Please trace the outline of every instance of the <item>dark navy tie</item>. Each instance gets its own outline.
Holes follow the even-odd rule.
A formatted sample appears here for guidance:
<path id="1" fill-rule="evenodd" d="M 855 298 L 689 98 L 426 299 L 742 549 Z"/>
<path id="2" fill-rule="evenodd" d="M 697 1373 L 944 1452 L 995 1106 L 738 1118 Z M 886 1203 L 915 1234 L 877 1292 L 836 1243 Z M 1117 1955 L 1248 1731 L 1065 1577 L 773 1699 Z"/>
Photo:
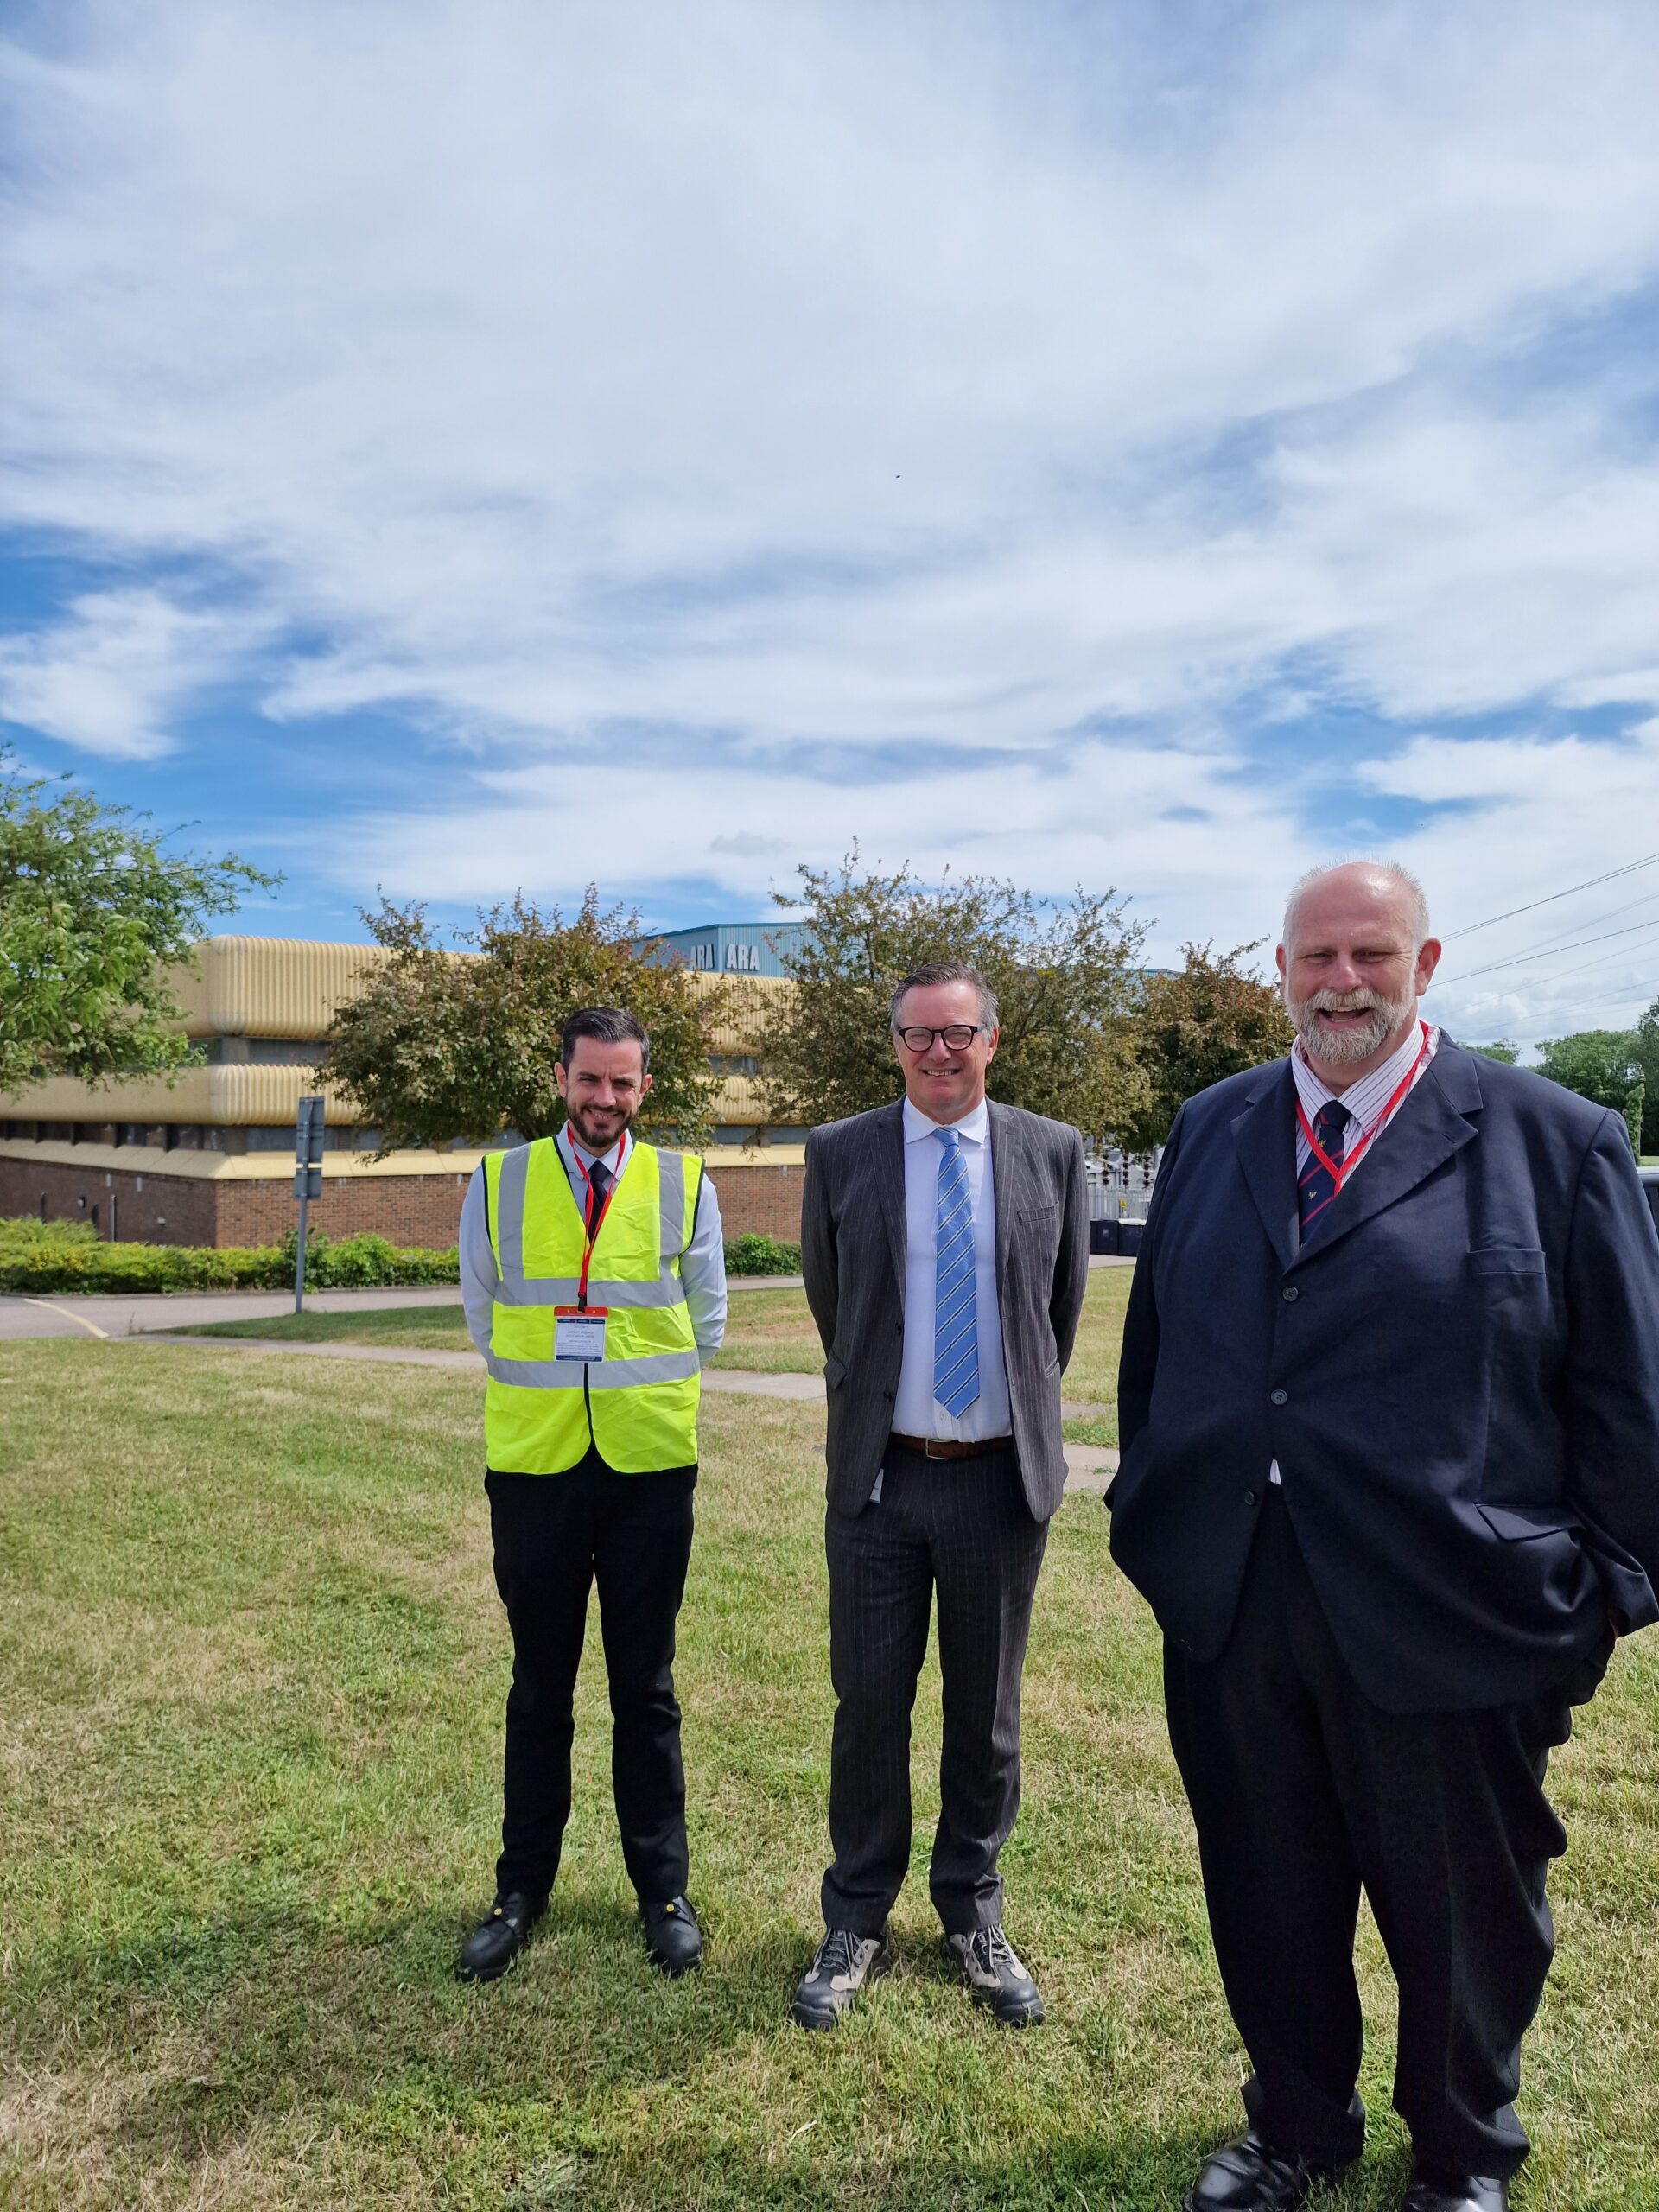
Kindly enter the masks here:
<path id="1" fill-rule="evenodd" d="M 613 1179 L 611 1171 L 601 1160 L 595 1160 L 588 1172 L 589 1198 L 586 1211 L 586 1226 L 589 1236 L 593 1236 L 594 1224 L 602 1211 L 607 1192 Z"/>
<path id="2" fill-rule="evenodd" d="M 1298 1192 L 1300 1229 L 1303 1241 L 1337 1195 L 1338 1185 L 1317 1153 L 1312 1152 L 1300 1179 Z M 1313 1136 L 1331 1161 L 1339 1168 L 1344 1155 L 1350 1113 L 1339 1100 L 1329 1100 L 1319 1109 L 1312 1124 Z"/>

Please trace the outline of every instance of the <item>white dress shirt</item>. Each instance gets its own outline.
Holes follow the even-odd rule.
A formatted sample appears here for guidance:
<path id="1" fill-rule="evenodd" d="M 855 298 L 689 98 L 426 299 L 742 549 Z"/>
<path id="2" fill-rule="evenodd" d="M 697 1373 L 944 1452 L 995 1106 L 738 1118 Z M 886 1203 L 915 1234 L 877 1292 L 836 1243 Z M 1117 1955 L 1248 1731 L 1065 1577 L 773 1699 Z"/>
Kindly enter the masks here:
<path id="1" fill-rule="evenodd" d="M 707 1367 L 722 1342 L 727 1312 L 722 1224 L 714 1181 L 705 1172 L 701 1181 L 692 1236 L 681 1261 L 681 1275 L 700 1363 Z M 480 1352 L 488 1350 L 497 1274 L 489 1234 L 482 1162 L 471 1179 L 463 1205 L 459 1237 L 463 1306 L 469 1335 Z M 575 1142 L 567 1122 L 556 1141 L 580 1213 L 585 1217 L 588 1187 L 582 1169 L 601 1159 L 608 1168 L 618 1160 L 614 1146 L 596 1155 Z M 634 1144 L 631 1133 L 625 1133 L 619 1174 L 625 1170 Z"/>
<path id="2" fill-rule="evenodd" d="M 1437 1051 L 1441 1032 L 1433 1024 L 1415 1025 L 1394 1054 L 1380 1066 L 1339 1094 L 1331 1090 L 1309 1064 L 1300 1037 L 1295 1039 L 1290 1055 L 1294 1082 L 1304 1115 L 1311 1126 L 1322 1105 L 1338 1097 L 1360 1126 L 1345 1131 L 1347 1152 L 1364 1134 L 1409 1071 L 1414 1077 L 1406 1096 L 1414 1088 Z M 1296 1160 L 1299 1182 L 1313 1155 L 1299 1121 L 1295 1124 Z M 1371 1139 L 1351 1171 L 1357 1175 L 1376 1137 Z"/>
<path id="3" fill-rule="evenodd" d="M 1294 1079 L 1304 1116 L 1311 1127 L 1321 1106 L 1338 1097 L 1357 1125 L 1345 1129 L 1344 1154 L 1351 1153 L 1356 1143 L 1364 1139 L 1364 1147 L 1351 1172 L 1357 1177 L 1381 1135 L 1382 1122 L 1375 1122 L 1408 1073 L 1412 1080 L 1393 1109 L 1395 1113 L 1421 1078 L 1438 1048 L 1441 1032 L 1433 1024 L 1414 1026 L 1395 1053 L 1380 1066 L 1339 1093 L 1332 1091 L 1308 1064 L 1300 1036 L 1294 1041 L 1290 1056 Z M 1299 1184 L 1313 1154 L 1300 1119 L 1295 1121 L 1296 1172 Z M 1283 1483 L 1277 1460 L 1269 1468 L 1269 1483 Z"/>
<path id="4" fill-rule="evenodd" d="M 952 1415 L 933 1398 L 938 1183 L 944 1147 L 936 1136 L 938 1127 L 906 1097 L 902 1110 L 906 1212 L 903 1351 L 892 1424 L 899 1433 L 966 1442 L 1007 1437 L 1011 1433 L 1011 1405 L 1002 1346 L 996 1282 L 994 1186 L 988 1105 L 984 1102 L 952 1126 L 960 1141 L 974 1225 L 976 1312 L 979 1395 L 957 1415 Z"/>

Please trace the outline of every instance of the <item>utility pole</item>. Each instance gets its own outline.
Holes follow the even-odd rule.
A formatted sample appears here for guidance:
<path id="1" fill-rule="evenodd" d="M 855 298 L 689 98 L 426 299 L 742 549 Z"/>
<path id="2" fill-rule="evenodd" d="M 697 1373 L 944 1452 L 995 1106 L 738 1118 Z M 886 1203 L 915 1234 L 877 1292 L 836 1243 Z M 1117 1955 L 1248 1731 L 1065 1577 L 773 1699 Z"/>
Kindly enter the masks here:
<path id="1" fill-rule="evenodd" d="M 296 1112 L 295 1192 L 299 1207 L 296 1268 L 294 1311 L 297 1314 L 303 1312 L 308 1202 L 321 1196 L 321 1162 L 324 1145 L 325 1103 L 321 1095 L 300 1097 Z"/>

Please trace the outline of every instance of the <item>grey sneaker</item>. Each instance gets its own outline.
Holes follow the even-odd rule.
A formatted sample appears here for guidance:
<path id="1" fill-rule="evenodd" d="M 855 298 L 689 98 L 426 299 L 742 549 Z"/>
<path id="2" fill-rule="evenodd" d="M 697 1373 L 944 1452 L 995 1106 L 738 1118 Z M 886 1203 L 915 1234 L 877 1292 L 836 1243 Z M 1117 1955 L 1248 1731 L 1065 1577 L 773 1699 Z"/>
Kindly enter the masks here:
<path id="1" fill-rule="evenodd" d="M 976 2002 L 988 2007 L 1001 2024 L 1021 2028 L 1043 2022 L 1046 2012 L 1037 1986 L 998 1923 L 961 1935 L 945 1936 L 945 1952 L 956 1961 Z"/>
<path id="2" fill-rule="evenodd" d="M 861 1989 L 889 1971 L 891 1961 L 884 1937 L 862 1938 L 845 1928 L 827 1929 L 810 1968 L 797 1986 L 791 2005 L 791 2018 L 804 2029 L 828 2030 L 853 2005 Z"/>

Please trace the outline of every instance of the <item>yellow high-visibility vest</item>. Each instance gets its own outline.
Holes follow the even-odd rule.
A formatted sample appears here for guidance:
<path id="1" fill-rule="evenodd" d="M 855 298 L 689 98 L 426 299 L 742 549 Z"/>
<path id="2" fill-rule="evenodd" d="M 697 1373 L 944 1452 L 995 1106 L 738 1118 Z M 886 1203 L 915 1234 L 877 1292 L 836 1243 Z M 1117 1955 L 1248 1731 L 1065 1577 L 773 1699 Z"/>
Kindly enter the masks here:
<path id="1" fill-rule="evenodd" d="M 588 1305 L 608 1309 L 602 1361 L 588 1363 L 555 1360 L 554 1308 L 575 1305 L 586 1241 L 584 1222 L 555 1139 L 543 1139 L 485 1156 L 490 1239 L 498 1275 L 488 1354 L 486 1414 L 486 1464 L 495 1471 L 556 1475 L 580 1463 L 593 1442 L 608 1467 L 630 1474 L 691 1465 L 696 1459 L 699 1360 L 681 1276 L 681 1261 L 691 1237 L 702 1172 L 701 1159 L 634 1142 L 616 1181 L 588 1263 Z"/>

